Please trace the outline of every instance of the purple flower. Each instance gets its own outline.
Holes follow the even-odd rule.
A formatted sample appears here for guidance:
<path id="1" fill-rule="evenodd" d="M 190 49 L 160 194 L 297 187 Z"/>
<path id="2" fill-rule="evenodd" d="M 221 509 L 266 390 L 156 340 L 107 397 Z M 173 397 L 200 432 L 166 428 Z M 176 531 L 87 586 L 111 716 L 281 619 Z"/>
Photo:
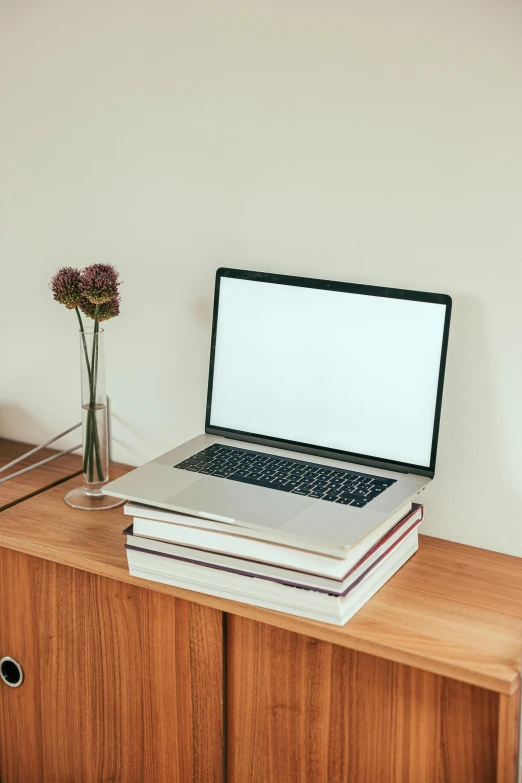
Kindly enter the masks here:
<path id="1" fill-rule="evenodd" d="M 109 264 L 93 264 L 86 267 L 81 273 L 80 287 L 82 295 L 91 303 L 100 305 L 115 299 L 118 295 L 118 287 L 120 283 L 119 275 L 115 267 Z"/>
<path id="2" fill-rule="evenodd" d="M 73 309 L 79 306 L 81 297 L 80 278 L 80 271 L 71 267 L 63 267 L 57 271 L 51 280 L 49 285 L 52 291 L 54 299 L 60 303 L 65 305 L 68 309 Z"/>
<path id="3" fill-rule="evenodd" d="M 98 305 L 94 303 L 85 297 L 82 297 L 80 304 L 80 308 L 86 316 L 94 320 L 96 316 L 96 309 L 97 311 L 97 317 L 99 322 L 108 320 L 119 315 L 120 311 L 120 295 L 116 294 L 113 298 Z"/>

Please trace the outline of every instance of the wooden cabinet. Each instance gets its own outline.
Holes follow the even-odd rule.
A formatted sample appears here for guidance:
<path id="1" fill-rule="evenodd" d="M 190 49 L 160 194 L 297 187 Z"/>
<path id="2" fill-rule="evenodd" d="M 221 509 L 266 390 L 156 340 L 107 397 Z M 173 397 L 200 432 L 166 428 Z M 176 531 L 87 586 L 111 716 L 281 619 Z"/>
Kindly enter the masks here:
<path id="1" fill-rule="evenodd" d="M 2 783 L 119 781 L 123 783 L 222 781 L 222 616 L 219 611 L 48 561 L 0 548 L 0 656 L 8 655 L 21 663 L 25 677 L 21 688 L 0 687 L 0 779 Z"/>
<path id="2" fill-rule="evenodd" d="M 517 777 L 522 637 L 522 560 L 420 536 L 420 550 L 360 612 L 342 628 L 228 601 L 132 577 L 128 572 L 122 534 L 126 521 L 121 509 L 89 514 L 66 507 L 62 497 L 79 479 L 65 479 L 80 466 L 73 462 L 19 483 L 21 502 L 16 503 L 16 481 L 0 499 L 0 657 L 8 655 L 22 663 L 25 679 L 19 689 L 0 684 L 0 783 L 340 783 L 515 783 Z M 114 465 L 113 476 L 127 469 Z"/>

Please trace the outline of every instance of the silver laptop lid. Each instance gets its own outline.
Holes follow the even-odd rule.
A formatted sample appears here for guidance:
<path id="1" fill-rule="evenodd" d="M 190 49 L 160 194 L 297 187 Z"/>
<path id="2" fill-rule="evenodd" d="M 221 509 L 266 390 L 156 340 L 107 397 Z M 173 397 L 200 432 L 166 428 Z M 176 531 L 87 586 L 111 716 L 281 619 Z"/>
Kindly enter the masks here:
<path id="1" fill-rule="evenodd" d="M 206 432 L 376 467 L 434 476 L 451 308 L 450 296 L 223 268 L 217 271 L 206 421 Z"/>

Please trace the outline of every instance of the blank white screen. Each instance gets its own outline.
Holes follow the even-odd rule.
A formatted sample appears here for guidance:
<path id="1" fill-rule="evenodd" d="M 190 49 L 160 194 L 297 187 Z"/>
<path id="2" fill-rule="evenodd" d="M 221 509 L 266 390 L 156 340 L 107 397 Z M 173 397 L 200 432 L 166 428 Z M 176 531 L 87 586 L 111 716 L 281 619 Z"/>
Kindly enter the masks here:
<path id="1" fill-rule="evenodd" d="M 220 287 L 210 424 L 214 427 L 228 429 L 428 467 L 430 460 L 445 315 L 445 305 L 222 277 Z"/>

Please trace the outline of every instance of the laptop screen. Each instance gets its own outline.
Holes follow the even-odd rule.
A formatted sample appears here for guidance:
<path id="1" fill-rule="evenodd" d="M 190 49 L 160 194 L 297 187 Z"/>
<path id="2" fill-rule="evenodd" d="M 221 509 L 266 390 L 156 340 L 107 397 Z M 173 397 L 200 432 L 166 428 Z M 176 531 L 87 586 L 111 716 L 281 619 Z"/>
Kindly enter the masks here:
<path id="1" fill-rule="evenodd" d="M 283 448 L 292 448 L 291 444 L 318 450 L 326 456 L 341 455 L 434 470 L 436 444 L 451 301 L 448 296 L 231 270 L 218 270 L 206 431 L 250 435 L 254 441 L 280 441 Z"/>

